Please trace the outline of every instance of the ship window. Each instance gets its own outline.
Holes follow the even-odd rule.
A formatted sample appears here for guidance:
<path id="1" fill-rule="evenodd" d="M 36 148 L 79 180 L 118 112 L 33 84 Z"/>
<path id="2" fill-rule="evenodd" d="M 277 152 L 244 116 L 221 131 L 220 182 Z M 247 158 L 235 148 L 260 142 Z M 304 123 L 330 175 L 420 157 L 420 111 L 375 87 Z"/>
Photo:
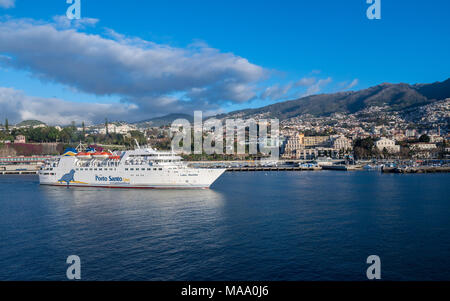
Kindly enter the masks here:
<path id="1" fill-rule="evenodd" d="M 159 168 L 159 170 L 162 170 L 162 168 Z"/>
<path id="2" fill-rule="evenodd" d="M 145 168 L 140 169 L 143 171 L 145 171 Z"/>
<path id="3" fill-rule="evenodd" d="M 150 169 L 152 168 L 147 168 L 148 171 L 152 170 Z"/>
<path id="4" fill-rule="evenodd" d="M 157 168 L 153 168 L 153 170 L 157 170 Z"/>
<path id="5" fill-rule="evenodd" d="M 128 168 L 125 168 L 125 171 L 128 171 Z"/>
<path id="6" fill-rule="evenodd" d="M 129 169 L 132 171 L 134 171 L 134 168 Z"/>
<path id="7" fill-rule="evenodd" d="M 94 168 L 95 172 L 97 169 L 98 168 Z"/>
<path id="8" fill-rule="evenodd" d="M 102 168 L 99 168 L 99 171 L 102 171 Z"/>

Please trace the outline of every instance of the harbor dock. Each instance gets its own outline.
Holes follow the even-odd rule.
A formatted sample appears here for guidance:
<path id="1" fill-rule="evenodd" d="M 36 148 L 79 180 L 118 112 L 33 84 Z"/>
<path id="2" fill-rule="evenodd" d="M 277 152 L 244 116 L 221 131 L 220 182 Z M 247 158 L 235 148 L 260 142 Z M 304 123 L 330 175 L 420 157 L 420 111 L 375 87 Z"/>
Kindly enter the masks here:
<path id="1" fill-rule="evenodd" d="M 450 172 L 450 167 L 446 166 L 441 166 L 437 167 L 433 166 L 422 166 L 418 167 L 385 167 L 380 170 L 384 173 L 398 173 L 402 174 L 409 173 L 445 173 Z"/>
<path id="2" fill-rule="evenodd" d="M 0 165 L 0 175 L 26 175 L 37 174 L 39 170 L 40 166 L 40 165 L 31 164 L 29 165 Z"/>
<path id="3" fill-rule="evenodd" d="M 320 167 L 311 167 L 291 166 L 274 166 L 270 167 L 258 166 L 251 166 L 249 167 L 233 167 L 227 168 L 227 172 L 235 172 L 240 171 L 238 172 L 249 171 L 315 171 L 323 169 Z"/>
<path id="4" fill-rule="evenodd" d="M 54 157 L 50 156 L 11 156 L 9 157 L 0 157 L 0 175 L 24 175 L 37 174 L 40 168 L 45 161 Z"/>

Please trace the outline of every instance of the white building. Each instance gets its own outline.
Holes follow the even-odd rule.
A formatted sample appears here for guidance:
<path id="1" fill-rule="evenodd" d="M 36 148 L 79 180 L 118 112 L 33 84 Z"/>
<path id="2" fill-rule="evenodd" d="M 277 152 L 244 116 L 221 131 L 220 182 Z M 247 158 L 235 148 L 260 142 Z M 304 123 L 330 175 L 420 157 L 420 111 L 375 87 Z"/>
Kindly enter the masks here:
<path id="1" fill-rule="evenodd" d="M 382 151 L 385 149 L 390 153 L 398 153 L 400 150 L 400 146 L 395 144 L 395 141 L 393 140 L 383 137 L 376 141 L 375 144 L 378 150 Z"/>
<path id="2" fill-rule="evenodd" d="M 110 123 L 112 124 L 108 124 L 108 131 L 109 133 L 124 134 L 122 135 L 126 134 L 131 131 L 136 130 L 136 127 L 131 125 L 125 124 L 116 124 Z M 106 128 L 104 127 L 102 128 L 100 128 L 98 132 L 101 134 L 106 134 Z"/>
<path id="3" fill-rule="evenodd" d="M 416 130 L 412 129 L 409 129 L 405 131 L 405 136 L 408 137 L 416 137 L 417 135 L 417 134 Z"/>
<path id="4" fill-rule="evenodd" d="M 23 135 L 17 135 L 14 141 L 15 144 L 22 144 L 26 143 L 26 137 Z"/>
<path id="5" fill-rule="evenodd" d="M 333 141 L 333 148 L 337 150 L 345 150 L 352 149 L 352 141 L 349 139 L 343 136 L 340 136 Z"/>
<path id="6" fill-rule="evenodd" d="M 433 143 L 442 143 L 444 139 L 444 138 L 438 135 L 432 135 L 428 136 L 430 137 L 430 142 Z"/>

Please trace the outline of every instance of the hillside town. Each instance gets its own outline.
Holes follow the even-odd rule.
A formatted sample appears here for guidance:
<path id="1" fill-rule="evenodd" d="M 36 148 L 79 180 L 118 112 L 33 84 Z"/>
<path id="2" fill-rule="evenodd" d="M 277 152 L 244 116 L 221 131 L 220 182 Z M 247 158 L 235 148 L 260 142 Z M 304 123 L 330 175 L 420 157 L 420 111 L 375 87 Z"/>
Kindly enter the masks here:
<path id="1" fill-rule="evenodd" d="M 401 114 L 391 111 L 386 107 L 370 107 L 353 114 L 337 113 L 323 117 L 317 117 L 310 115 L 303 115 L 280 121 L 280 135 L 279 139 L 280 155 L 281 159 L 314 160 L 322 158 L 340 159 L 344 158 L 365 159 L 448 159 L 450 154 L 448 121 L 450 117 L 450 98 L 427 105 L 415 110 Z M 24 121 L 15 125 L 9 125 L 7 119 L 0 126 L 0 156 L 58 155 L 68 146 L 74 146 L 81 142 L 91 145 L 99 145 L 105 148 L 118 149 L 133 147 L 136 139 L 141 144 L 147 144 L 157 149 L 171 149 L 170 124 L 153 127 L 147 123 L 146 124 L 119 122 L 109 122 L 105 118 L 105 123 L 93 125 L 76 125 L 74 121 L 68 126 L 49 126 L 37 120 Z M 251 159 L 259 156 L 238 155 L 209 156 L 204 154 L 200 156 L 186 156 L 186 158 L 206 160 L 215 159 Z M 266 118 L 266 116 L 255 116 L 255 118 Z"/>
<path id="2" fill-rule="evenodd" d="M 321 156 L 340 157 L 353 154 L 358 158 L 414 158 L 418 159 L 441 158 L 448 158 L 449 149 L 448 145 L 449 139 L 448 124 L 450 116 L 450 98 L 401 114 L 391 110 L 387 107 L 370 107 L 353 114 L 335 113 L 327 117 L 316 117 L 309 115 L 303 115 L 280 122 L 283 150 L 283 157 L 288 158 L 311 159 Z"/>

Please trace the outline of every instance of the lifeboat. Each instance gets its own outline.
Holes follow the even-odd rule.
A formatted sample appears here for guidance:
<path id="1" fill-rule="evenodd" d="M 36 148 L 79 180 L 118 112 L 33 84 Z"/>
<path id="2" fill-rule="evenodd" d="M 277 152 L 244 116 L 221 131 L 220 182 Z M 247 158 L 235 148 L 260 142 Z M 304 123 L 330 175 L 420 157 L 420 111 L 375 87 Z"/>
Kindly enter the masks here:
<path id="1" fill-rule="evenodd" d="M 113 155 L 109 156 L 109 159 L 112 160 L 119 160 L 122 158 L 120 156 L 116 156 Z"/>
<path id="2" fill-rule="evenodd" d="M 97 153 L 93 153 L 92 156 L 93 158 L 102 160 L 107 159 L 113 154 L 106 152 L 95 152 Z"/>
<path id="3" fill-rule="evenodd" d="M 90 153 L 82 152 L 81 152 L 77 154 L 76 157 L 83 160 L 87 160 L 92 158 Z"/>

